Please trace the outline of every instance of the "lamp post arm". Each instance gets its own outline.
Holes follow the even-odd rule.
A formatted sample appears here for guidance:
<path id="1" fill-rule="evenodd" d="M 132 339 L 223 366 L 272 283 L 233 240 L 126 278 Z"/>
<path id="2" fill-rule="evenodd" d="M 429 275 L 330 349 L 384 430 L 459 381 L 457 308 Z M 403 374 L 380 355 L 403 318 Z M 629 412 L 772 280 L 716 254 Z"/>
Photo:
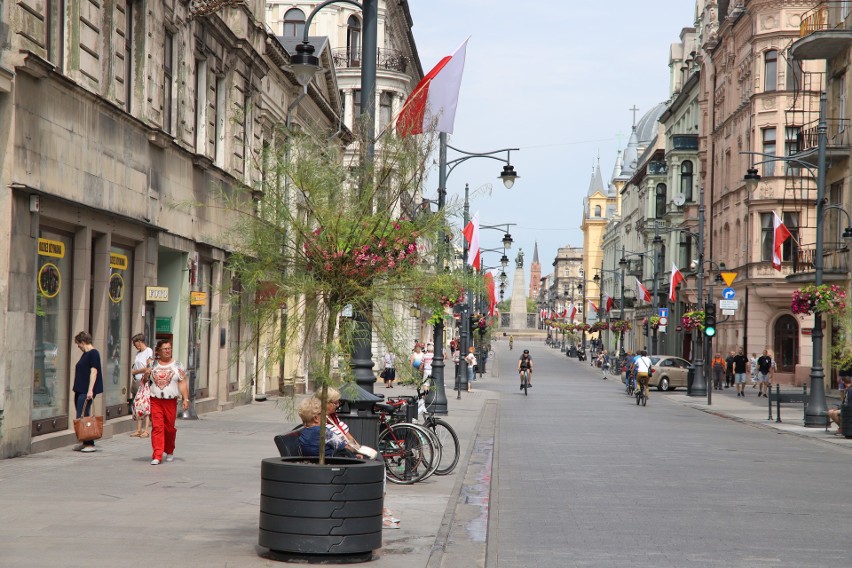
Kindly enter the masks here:
<path id="1" fill-rule="evenodd" d="M 759 152 L 745 151 L 741 151 L 740 154 L 745 155 L 749 155 L 762 157 L 767 159 L 752 164 L 752 166 L 775 162 L 792 162 L 805 169 L 814 177 L 818 176 L 815 172 L 817 168 L 810 164 L 792 156 L 778 156 Z"/>
<path id="2" fill-rule="evenodd" d="M 329 5 L 337 3 L 343 3 L 355 6 L 363 11 L 363 6 L 354 0 L 326 0 L 314 8 L 306 19 L 304 28 L 303 39 L 304 44 L 309 44 L 309 32 L 312 21 L 316 14 L 323 8 Z"/>
<path id="3" fill-rule="evenodd" d="M 505 160 L 501 158 L 487 154 L 471 154 L 463 157 L 450 160 L 446 162 L 448 169 L 446 177 L 450 177 L 449 176 L 455 168 L 455 167 L 468 160 L 474 158 L 487 158 L 496 160 L 506 164 L 510 163 L 508 156 Z M 452 148 L 451 146 L 447 146 L 448 148 Z"/>

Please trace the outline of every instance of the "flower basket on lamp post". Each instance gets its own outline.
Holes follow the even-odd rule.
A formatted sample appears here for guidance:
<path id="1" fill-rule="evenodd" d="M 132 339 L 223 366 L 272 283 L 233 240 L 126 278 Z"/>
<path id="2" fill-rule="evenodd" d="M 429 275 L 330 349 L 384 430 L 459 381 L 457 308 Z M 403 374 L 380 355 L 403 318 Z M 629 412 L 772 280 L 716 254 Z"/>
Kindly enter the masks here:
<path id="1" fill-rule="evenodd" d="M 693 310 L 682 315 L 681 322 L 682 326 L 685 331 L 690 331 L 694 329 L 704 329 L 704 322 L 705 314 L 703 310 Z"/>
<path id="2" fill-rule="evenodd" d="M 792 295 L 791 310 L 794 314 L 803 315 L 811 315 L 815 313 L 833 315 L 840 315 L 846 310 L 846 293 L 839 286 L 824 284 L 819 286 L 809 285 L 794 291 Z"/>

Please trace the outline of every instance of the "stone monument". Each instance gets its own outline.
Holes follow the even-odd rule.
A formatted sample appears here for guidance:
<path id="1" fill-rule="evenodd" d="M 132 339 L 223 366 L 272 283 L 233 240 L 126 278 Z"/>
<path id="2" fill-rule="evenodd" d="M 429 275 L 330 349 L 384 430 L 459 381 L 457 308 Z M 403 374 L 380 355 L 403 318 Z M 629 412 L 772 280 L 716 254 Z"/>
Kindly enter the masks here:
<path id="1" fill-rule="evenodd" d="M 520 248 L 515 260 L 516 266 L 513 282 L 510 310 L 510 329 L 527 329 L 527 309 L 525 291 L 526 291 L 525 278 L 523 267 L 524 263 L 524 253 Z"/>

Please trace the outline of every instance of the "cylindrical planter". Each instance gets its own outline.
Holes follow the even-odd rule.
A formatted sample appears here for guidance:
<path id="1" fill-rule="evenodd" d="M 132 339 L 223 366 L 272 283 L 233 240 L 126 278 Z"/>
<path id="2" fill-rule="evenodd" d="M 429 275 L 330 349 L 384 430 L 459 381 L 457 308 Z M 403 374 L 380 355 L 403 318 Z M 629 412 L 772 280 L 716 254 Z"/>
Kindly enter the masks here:
<path id="1" fill-rule="evenodd" d="M 841 430 L 845 438 L 852 438 L 852 405 L 843 405 L 841 408 Z"/>
<path id="2" fill-rule="evenodd" d="M 259 545 L 277 553 L 322 557 L 361 556 L 368 560 L 373 550 L 381 548 L 384 465 L 381 461 L 346 458 L 326 458 L 325 465 L 319 465 L 318 458 L 294 457 L 277 457 L 262 459 L 259 535 Z"/>

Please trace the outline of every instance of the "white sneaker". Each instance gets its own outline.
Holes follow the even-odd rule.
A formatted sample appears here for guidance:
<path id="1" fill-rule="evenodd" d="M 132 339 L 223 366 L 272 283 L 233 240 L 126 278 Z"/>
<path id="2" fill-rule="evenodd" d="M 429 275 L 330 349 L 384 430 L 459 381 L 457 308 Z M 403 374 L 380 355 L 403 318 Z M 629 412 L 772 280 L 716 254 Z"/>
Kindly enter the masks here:
<path id="1" fill-rule="evenodd" d="M 90 445 L 88 446 L 84 446 L 80 451 L 85 453 L 89 453 L 97 451 L 94 445 Z"/>
<path id="2" fill-rule="evenodd" d="M 72 447 L 73 451 L 82 451 L 85 446 L 85 445 L 81 443 Z"/>
<path id="3" fill-rule="evenodd" d="M 164 453 L 163 456 L 165 462 L 173 462 L 174 460 L 174 456 L 175 455 L 171 454 Z"/>
<path id="4" fill-rule="evenodd" d="M 152 459 L 150 463 L 152 465 L 158 465 L 161 463 L 160 460 L 156 459 Z"/>

